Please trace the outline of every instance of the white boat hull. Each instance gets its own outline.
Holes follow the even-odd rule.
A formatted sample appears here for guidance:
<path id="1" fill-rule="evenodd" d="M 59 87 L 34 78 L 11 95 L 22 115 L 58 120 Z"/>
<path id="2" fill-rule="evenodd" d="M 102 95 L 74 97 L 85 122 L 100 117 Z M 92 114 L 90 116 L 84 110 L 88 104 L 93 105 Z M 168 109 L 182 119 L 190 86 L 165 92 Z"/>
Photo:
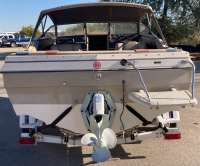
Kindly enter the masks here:
<path id="1" fill-rule="evenodd" d="M 50 124 L 51 123 L 67 108 L 71 106 L 70 104 L 33 104 L 35 105 L 27 104 L 14 104 L 13 107 L 17 115 L 28 115 L 35 118 L 45 122 L 46 124 Z M 57 126 L 71 131 L 77 133 L 85 134 L 88 133 L 88 132 L 85 126 L 81 113 L 81 108 L 82 104 L 77 104 L 66 117 L 63 118 L 57 125 Z M 158 109 L 154 108 L 150 109 L 151 108 L 135 103 L 126 103 L 136 110 L 140 114 L 149 121 L 151 121 L 156 117 L 164 113 L 174 110 L 180 110 L 180 107 L 165 107 Z M 125 130 L 129 129 L 142 123 L 142 122 L 129 111 L 125 108 L 125 110 L 122 116 L 122 120 L 124 127 L 125 125 Z M 122 131 L 122 125 L 120 121 L 120 116 L 122 112 L 123 107 L 121 103 L 115 103 L 116 108 L 116 112 L 114 120 L 112 125 L 111 128 L 115 133 L 118 133 Z"/>
<path id="2" fill-rule="evenodd" d="M 125 80 L 125 96 L 124 101 L 134 109 L 146 119 L 151 122 L 156 117 L 164 113 L 175 110 L 180 110 L 181 106 L 170 106 L 157 109 L 158 108 L 152 108 L 133 102 L 128 97 L 129 92 L 137 92 L 144 89 L 137 72 L 129 66 L 123 66 L 119 63 L 121 57 L 134 58 L 137 60 L 131 59 L 137 64 L 148 91 L 153 92 L 170 91 L 171 87 L 180 90 L 188 90 L 191 83 L 192 75 L 192 69 L 189 64 L 181 65 L 181 60 L 189 58 L 187 52 L 177 52 L 175 53 L 162 53 L 162 59 L 161 54 L 153 53 L 148 53 L 148 58 L 146 53 L 131 54 L 115 55 L 108 54 L 107 56 L 102 54 L 97 56 L 91 55 L 56 56 L 52 55 L 48 56 L 11 56 L 7 58 L 5 63 L 1 70 L 4 78 L 4 84 L 11 102 L 17 115 L 28 115 L 43 121 L 47 124 L 51 123 L 65 110 L 72 105 L 77 100 L 78 102 L 71 112 L 58 123 L 57 126 L 74 132 L 84 134 L 88 132 L 81 114 L 81 107 L 88 91 L 104 90 L 109 92 L 116 107 L 116 111 L 113 123 L 111 128 L 115 133 L 122 132 L 122 124 L 120 120 L 120 116 L 122 112 L 122 107 L 121 100 L 123 96 L 123 86 L 122 81 Z M 142 123 L 141 121 L 125 108 L 122 118 L 123 125 L 125 126 L 125 130 L 132 128 Z M 101 63 L 102 70 L 94 70 L 93 65 L 97 60 Z M 103 77 L 99 80 L 95 80 L 94 75 L 100 73 Z"/>

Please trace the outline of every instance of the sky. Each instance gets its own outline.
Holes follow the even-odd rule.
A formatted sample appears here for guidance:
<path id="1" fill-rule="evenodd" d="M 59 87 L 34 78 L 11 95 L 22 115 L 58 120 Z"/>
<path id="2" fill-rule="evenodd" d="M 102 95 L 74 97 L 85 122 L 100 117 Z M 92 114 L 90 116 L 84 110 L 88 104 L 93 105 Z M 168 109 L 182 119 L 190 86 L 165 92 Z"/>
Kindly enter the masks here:
<path id="1" fill-rule="evenodd" d="M 0 32 L 13 31 L 20 31 L 22 27 L 23 26 L 27 26 L 31 25 L 35 26 L 36 23 L 40 13 L 43 10 L 56 7 L 61 6 L 79 3 L 97 2 L 100 0 L 32 0 L 34 1 L 28 0 L 0 0 Z"/>

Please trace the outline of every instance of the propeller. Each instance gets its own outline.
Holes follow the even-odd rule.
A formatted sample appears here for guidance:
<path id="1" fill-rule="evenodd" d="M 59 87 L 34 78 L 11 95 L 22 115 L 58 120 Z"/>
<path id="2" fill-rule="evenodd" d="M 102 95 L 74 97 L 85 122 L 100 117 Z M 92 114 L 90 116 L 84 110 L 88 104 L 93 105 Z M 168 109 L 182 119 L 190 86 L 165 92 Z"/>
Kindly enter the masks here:
<path id="1" fill-rule="evenodd" d="M 105 147 L 101 147 L 103 148 L 100 148 L 94 151 L 91 157 L 94 161 L 98 162 L 102 162 L 106 161 L 110 158 L 110 154 L 109 150 Z"/>
<path id="2" fill-rule="evenodd" d="M 103 162 L 107 161 L 110 157 L 110 153 L 108 149 L 108 148 L 111 149 L 115 147 L 117 142 L 117 139 L 115 134 L 111 129 L 107 128 L 103 130 L 102 135 L 100 133 L 100 125 L 99 127 L 99 131 L 97 137 L 95 134 L 91 133 L 86 134 L 82 137 L 81 142 L 84 145 L 92 145 L 94 147 L 94 151 L 91 157 L 92 157 L 93 160 L 97 162 Z"/>

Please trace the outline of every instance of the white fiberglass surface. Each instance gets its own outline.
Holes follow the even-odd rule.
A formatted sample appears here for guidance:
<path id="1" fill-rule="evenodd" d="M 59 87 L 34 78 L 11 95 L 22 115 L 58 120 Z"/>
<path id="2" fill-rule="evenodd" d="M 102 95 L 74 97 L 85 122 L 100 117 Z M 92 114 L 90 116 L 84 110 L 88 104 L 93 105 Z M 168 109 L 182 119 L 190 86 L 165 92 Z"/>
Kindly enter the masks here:
<path id="1" fill-rule="evenodd" d="M 67 108 L 71 106 L 70 104 L 13 104 L 13 107 L 17 115 L 28 115 L 41 120 L 45 122 L 46 124 L 50 124 L 52 122 Z M 61 120 L 58 124 L 58 126 L 69 130 L 78 133 L 86 134 L 88 132 L 86 127 L 85 126 L 81 113 L 81 108 L 82 104 L 77 104 L 68 115 Z M 133 108 L 144 117 L 148 120 L 151 121 L 156 117 L 166 112 L 168 112 L 172 110 L 180 110 L 180 107 L 168 107 L 160 108 L 159 110 L 155 108 L 150 109 L 150 107 L 143 106 L 139 104 L 135 103 L 126 103 Z M 123 114 L 122 115 L 122 120 L 124 127 L 125 125 L 125 130 L 133 127 L 142 123 L 142 122 L 129 111 L 125 108 L 125 110 Z M 120 120 L 120 116 L 122 112 L 123 108 L 122 104 L 120 103 L 115 103 L 116 109 L 116 111 L 113 123 L 111 127 L 111 128 L 115 133 L 122 132 L 122 127 L 121 129 L 122 124 Z"/>

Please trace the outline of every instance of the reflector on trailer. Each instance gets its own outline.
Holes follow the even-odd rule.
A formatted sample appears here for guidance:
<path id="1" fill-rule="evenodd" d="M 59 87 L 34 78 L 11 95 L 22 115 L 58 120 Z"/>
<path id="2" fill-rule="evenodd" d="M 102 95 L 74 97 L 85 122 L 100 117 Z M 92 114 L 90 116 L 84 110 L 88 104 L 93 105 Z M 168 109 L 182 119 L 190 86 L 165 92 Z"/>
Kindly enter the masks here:
<path id="1" fill-rule="evenodd" d="M 181 139 L 181 133 L 174 133 L 172 134 L 165 134 L 165 139 Z"/>
<path id="2" fill-rule="evenodd" d="M 35 139 L 33 138 L 19 138 L 19 144 L 35 144 Z"/>

